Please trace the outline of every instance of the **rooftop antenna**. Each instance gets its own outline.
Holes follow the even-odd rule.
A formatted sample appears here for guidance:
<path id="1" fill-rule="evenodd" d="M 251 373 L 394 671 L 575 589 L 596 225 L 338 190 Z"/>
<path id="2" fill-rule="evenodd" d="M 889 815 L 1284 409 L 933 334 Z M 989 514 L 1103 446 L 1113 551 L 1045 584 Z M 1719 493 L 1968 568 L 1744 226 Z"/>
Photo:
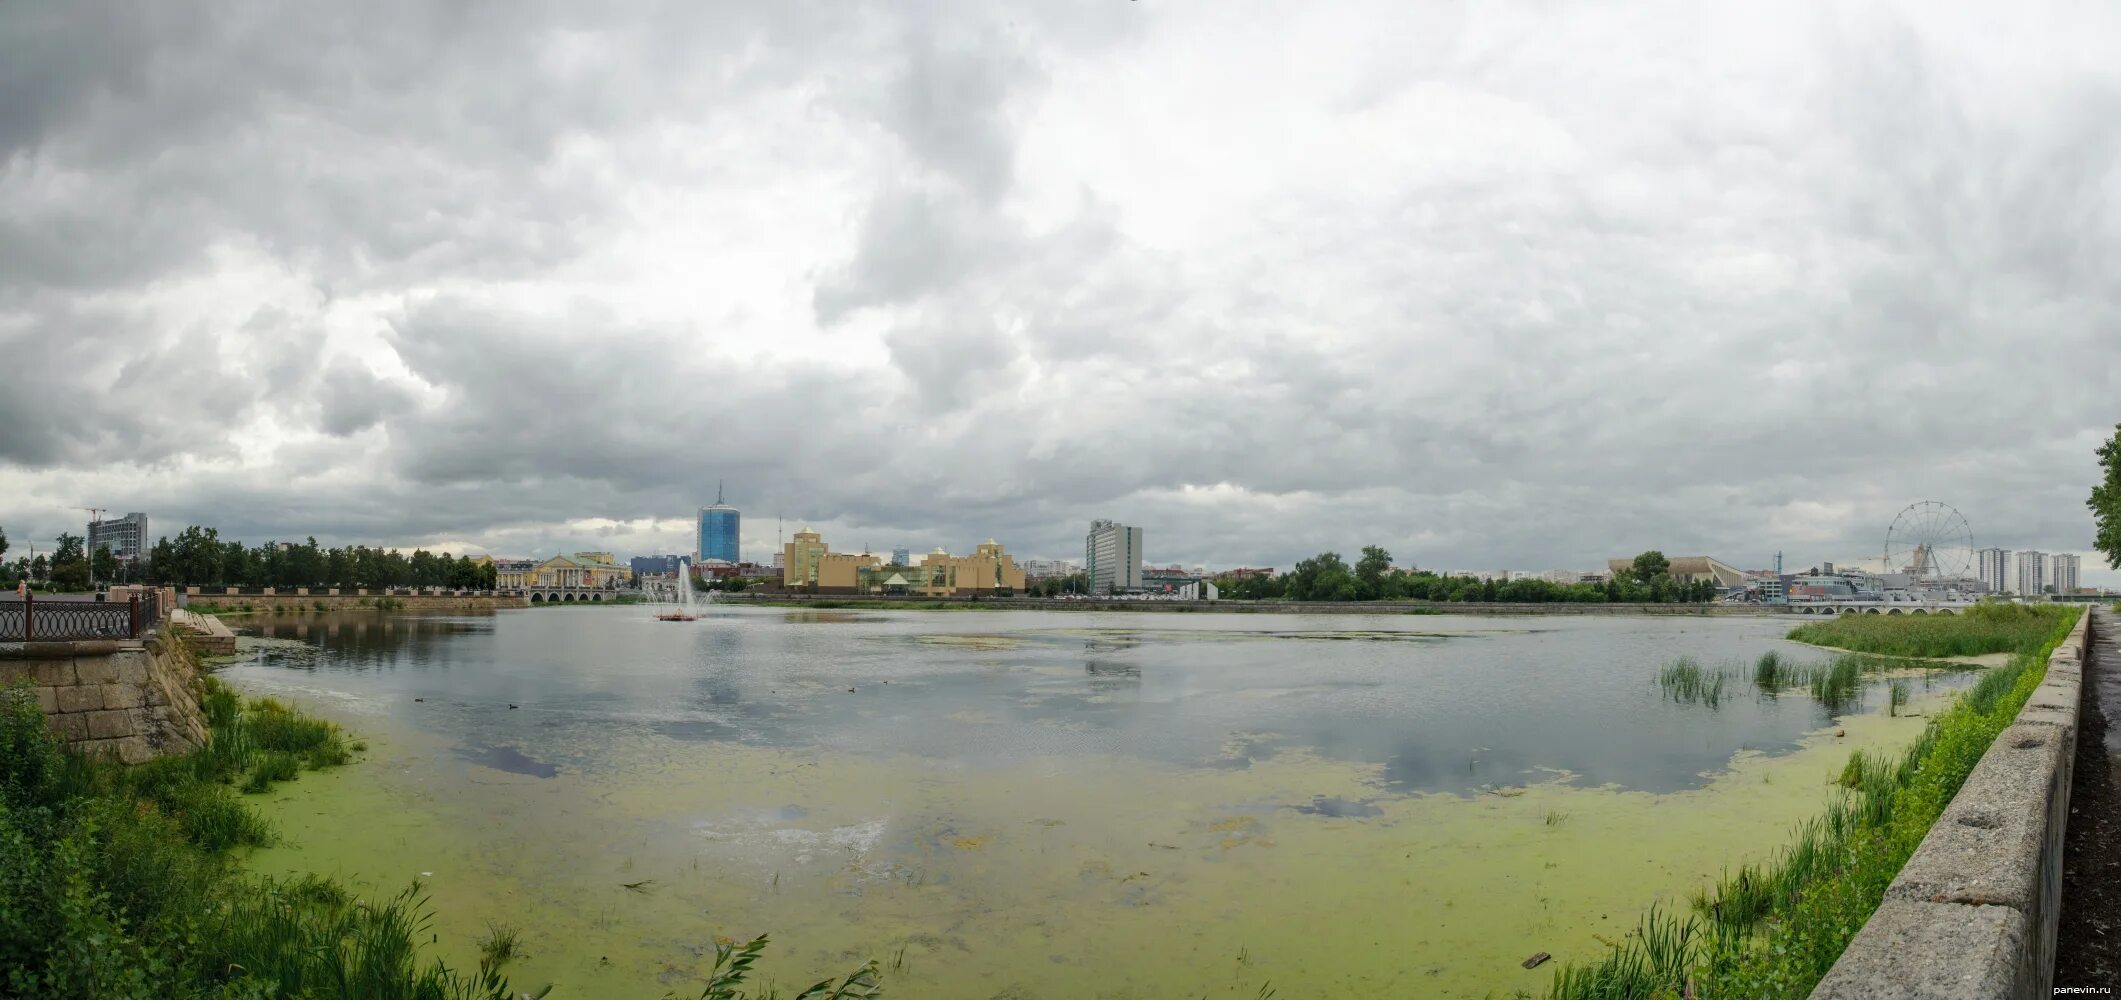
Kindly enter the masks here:
<path id="1" fill-rule="evenodd" d="M 723 492 L 723 485 L 721 480 L 718 480 L 717 487 L 717 496 L 716 505 L 720 506 L 724 505 Z"/>

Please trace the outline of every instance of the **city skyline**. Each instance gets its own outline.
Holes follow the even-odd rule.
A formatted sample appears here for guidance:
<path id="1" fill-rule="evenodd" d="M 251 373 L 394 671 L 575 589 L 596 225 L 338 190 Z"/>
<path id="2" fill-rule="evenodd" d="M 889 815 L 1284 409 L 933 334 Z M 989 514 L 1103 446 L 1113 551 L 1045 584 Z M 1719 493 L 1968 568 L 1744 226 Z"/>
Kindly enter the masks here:
<path id="1" fill-rule="evenodd" d="M 2120 230 L 2080 206 L 2105 203 L 2121 8 L 2069 3 L 2001 46 L 1981 5 L 1899 2 L 1707 9 L 1681 19 L 1633 2 L 1565 9 L 1507 3 L 1241 8 L 1151 4 L 879 7 L 862 17 L 819 17 L 770 5 L 695 5 L 649 15 L 499 7 L 421 21 L 294 4 L 234 16 L 163 6 L 129 19 L 59 16 L 15 24 L 8 64 L 37 84 L 0 131 L 13 170 L 0 177 L 0 346 L 11 360 L 0 406 L 0 520 L 17 553 L 82 530 L 77 505 L 149 513 L 158 528 L 201 522 L 243 539 L 301 538 L 487 552 L 691 552 L 689 517 L 718 478 L 743 484 L 743 556 L 770 558 L 776 515 L 880 548 L 994 536 L 1037 558 L 1071 557 L 1090 516 L 1146 526 L 1155 562 L 1273 566 L 1374 543 L 1423 566 L 1584 567 L 1649 547 L 1763 567 L 1774 555 L 1866 565 L 1900 505 L 1934 497 L 1966 512 L 1977 546 L 2089 554 L 2093 450 L 2120 418 L 2121 368 L 2067 359 L 2104 356 L 2121 321 Z M 1995 403 L 1995 385 L 2041 385 L 2022 406 Z M 2084 559 L 2085 584 L 2121 584 L 2103 559 Z"/>

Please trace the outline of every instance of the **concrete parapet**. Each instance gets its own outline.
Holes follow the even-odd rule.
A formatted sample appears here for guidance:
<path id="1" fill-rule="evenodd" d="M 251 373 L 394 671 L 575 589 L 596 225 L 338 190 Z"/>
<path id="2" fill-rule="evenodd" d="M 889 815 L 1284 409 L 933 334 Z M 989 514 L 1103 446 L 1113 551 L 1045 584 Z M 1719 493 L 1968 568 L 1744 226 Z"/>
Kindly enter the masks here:
<path id="1" fill-rule="evenodd" d="M 286 593 L 243 594 L 232 590 L 227 596 L 209 593 L 191 597 L 201 605 L 210 604 L 224 610 L 248 606 L 249 611 L 268 612 L 283 608 L 295 611 L 349 611 L 372 610 L 381 596 L 369 596 L 367 591 L 299 594 Z M 405 610 L 449 610 L 468 611 L 529 607 L 528 598 L 520 595 L 444 594 L 391 597 L 397 608 Z"/>
<path id="2" fill-rule="evenodd" d="M 1885 900 L 1811 995 L 1814 1000 L 1996 1000 L 2050 996 L 2060 905 L 2064 834 L 2068 817 L 2084 659 L 2089 649 L 2091 614 L 2085 613 L 2050 658 L 2047 673 L 2011 726 L 2002 731 L 1887 891 Z"/>
<path id="3" fill-rule="evenodd" d="M 163 754 L 203 747 L 210 737 L 194 693 L 195 669 L 179 644 L 160 631 L 143 640 L 18 643 L 0 644 L 0 685 L 27 681 L 52 732 L 68 745 L 85 753 L 111 755 L 127 763 L 139 763 Z"/>

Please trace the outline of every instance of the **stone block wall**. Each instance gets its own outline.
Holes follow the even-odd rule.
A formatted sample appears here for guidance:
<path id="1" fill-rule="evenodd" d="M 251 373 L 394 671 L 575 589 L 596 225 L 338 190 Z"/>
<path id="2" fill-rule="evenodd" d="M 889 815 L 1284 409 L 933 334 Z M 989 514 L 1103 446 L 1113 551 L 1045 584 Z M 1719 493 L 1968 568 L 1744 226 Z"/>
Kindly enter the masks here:
<path id="1" fill-rule="evenodd" d="M 2087 611 L 2049 661 L 2045 677 L 2014 721 L 1998 737 L 1888 889 L 1883 902 L 1812 994 L 1810 1000 L 2036 1000 L 2050 996 L 2059 916 L 2063 844 L 2067 821 L 2084 660 L 2089 655 L 2094 615 Z"/>
<path id="2" fill-rule="evenodd" d="M 0 686 L 27 680 L 54 733 L 70 746 L 85 752 L 110 754 L 127 763 L 139 763 L 169 753 L 185 752 L 205 746 L 209 734 L 196 698 L 197 668 L 189 653 L 164 630 L 141 640 L 88 640 L 65 642 L 0 643 Z"/>

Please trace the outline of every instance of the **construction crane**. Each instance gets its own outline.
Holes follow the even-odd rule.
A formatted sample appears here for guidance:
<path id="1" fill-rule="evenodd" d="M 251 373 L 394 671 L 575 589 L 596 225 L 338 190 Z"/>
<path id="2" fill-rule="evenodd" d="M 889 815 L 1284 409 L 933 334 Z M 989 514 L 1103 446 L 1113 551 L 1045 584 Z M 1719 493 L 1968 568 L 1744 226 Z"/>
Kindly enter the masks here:
<path id="1" fill-rule="evenodd" d="M 93 539 L 94 526 L 100 521 L 109 508 L 93 507 L 77 507 L 73 509 L 83 510 L 90 513 L 89 527 L 84 540 L 83 556 L 89 567 L 89 571 L 91 590 L 95 589 L 96 583 L 94 576 L 94 563 L 93 554 L 88 547 Z"/>

